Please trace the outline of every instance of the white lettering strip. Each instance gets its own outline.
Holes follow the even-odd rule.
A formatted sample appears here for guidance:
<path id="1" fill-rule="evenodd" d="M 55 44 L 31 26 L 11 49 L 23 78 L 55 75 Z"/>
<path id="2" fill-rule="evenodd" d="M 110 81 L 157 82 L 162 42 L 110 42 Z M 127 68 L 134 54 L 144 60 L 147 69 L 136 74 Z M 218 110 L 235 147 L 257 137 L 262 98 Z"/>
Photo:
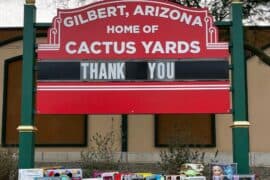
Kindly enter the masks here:
<path id="1" fill-rule="evenodd" d="M 47 85 L 49 86 L 43 85 L 37 86 L 37 90 L 40 91 L 157 91 L 172 91 L 179 90 L 177 91 L 197 90 L 228 90 L 230 89 L 230 85 L 220 84 L 213 84 L 209 85 L 113 85 L 109 86 L 101 85 L 100 86 L 96 85 L 87 85 L 89 86 L 82 85 L 72 86 L 66 85 L 68 86 L 60 86 L 54 85 L 56 86 Z"/>

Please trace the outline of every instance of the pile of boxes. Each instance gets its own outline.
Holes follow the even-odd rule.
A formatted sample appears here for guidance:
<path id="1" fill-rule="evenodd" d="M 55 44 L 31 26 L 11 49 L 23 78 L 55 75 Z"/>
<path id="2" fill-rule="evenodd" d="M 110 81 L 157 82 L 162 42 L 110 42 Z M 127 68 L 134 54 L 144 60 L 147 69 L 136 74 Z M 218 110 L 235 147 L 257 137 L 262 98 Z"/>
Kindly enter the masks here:
<path id="1" fill-rule="evenodd" d="M 82 180 L 83 178 L 82 170 L 80 169 L 66 169 L 60 168 L 62 169 L 57 169 L 51 168 L 53 169 L 49 169 L 43 168 L 45 169 L 20 169 L 19 172 L 19 180 Z"/>
<path id="2" fill-rule="evenodd" d="M 118 172 L 119 171 L 112 172 L 102 172 L 98 171 L 94 171 L 91 178 L 83 178 L 83 173 L 81 169 L 71 169 L 55 168 L 33 169 L 19 169 L 19 180 L 204 180 L 208 179 L 204 176 L 203 177 L 204 167 L 202 164 L 196 164 L 186 163 L 188 164 L 183 164 L 180 168 L 179 174 L 173 175 L 169 175 L 146 173 L 138 173 Z M 254 180 L 256 179 L 255 175 L 237 175 L 237 164 L 233 163 L 229 164 L 212 163 L 210 166 L 210 174 L 211 180 Z"/>

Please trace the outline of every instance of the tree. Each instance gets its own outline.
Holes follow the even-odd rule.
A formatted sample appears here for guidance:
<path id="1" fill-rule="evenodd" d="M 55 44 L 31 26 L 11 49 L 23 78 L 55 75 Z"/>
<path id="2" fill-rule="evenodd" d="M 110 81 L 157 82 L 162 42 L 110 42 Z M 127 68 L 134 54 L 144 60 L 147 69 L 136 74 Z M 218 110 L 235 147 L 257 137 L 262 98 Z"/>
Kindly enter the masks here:
<path id="1" fill-rule="evenodd" d="M 224 19 L 224 18 L 228 18 L 228 17 L 230 13 L 230 8 L 232 1 L 233 0 L 171 0 L 169 1 L 174 2 L 180 4 L 184 6 L 199 8 L 208 7 L 210 11 L 215 18 L 215 20 L 220 21 Z M 270 2 L 270 0 L 243 0 L 243 10 L 244 16 L 245 18 L 258 10 L 255 7 L 259 4 L 265 4 L 268 2 Z"/>
<path id="2" fill-rule="evenodd" d="M 169 0 L 172 2 L 180 4 L 184 6 L 197 8 L 208 7 L 211 13 L 217 21 L 221 21 L 229 17 L 230 13 L 230 9 L 232 1 L 233 0 L 215 0 L 211 1 L 203 0 Z M 256 8 L 259 4 L 265 5 L 267 8 L 267 4 L 268 2 L 269 4 L 270 0 L 243 0 L 243 14 L 244 18 L 246 18 L 253 14 L 262 14 L 264 10 Z M 245 47 L 244 45 L 245 50 L 249 51 L 256 55 L 266 64 L 270 66 L 270 56 L 267 55 L 263 50 L 252 45 L 248 43 L 245 43 Z"/>

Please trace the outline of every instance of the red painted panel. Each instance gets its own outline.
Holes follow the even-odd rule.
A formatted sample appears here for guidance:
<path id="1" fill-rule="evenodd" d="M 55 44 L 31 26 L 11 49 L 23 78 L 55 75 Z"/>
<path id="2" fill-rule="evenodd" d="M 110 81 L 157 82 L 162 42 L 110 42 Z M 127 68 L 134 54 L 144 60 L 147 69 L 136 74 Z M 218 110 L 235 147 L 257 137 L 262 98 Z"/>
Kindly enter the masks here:
<path id="1" fill-rule="evenodd" d="M 218 41 L 218 30 L 213 24 L 213 18 L 209 14 L 207 9 L 197 9 L 184 7 L 168 1 L 156 0 L 136 0 L 122 1 L 117 0 L 113 1 L 104 1 L 92 4 L 81 8 L 66 10 L 59 10 L 57 15 L 54 19 L 51 27 L 48 32 L 48 43 L 39 44 L 38 49 L 38 59 L 66 60 L 83 59 L 96 60 L 100 59 L 104 60 L 109 59 L 159 59 L 172 58 L 176 59 L 191 58 L 228 58 L 228 43 Z"/>
<path id="2" fill-rule="evenodd" d="M 176 113 L 229 113 L 230 109 L 230 104 L 229 81 L 222 82 L 186 82 L 160 83 L 38 83 L 37 100 L 37 112 L 40 114 L 133 114 Z"/>
<path id="3" fill-rule="evenodd" d="M 164 60 L 195 60 L 228 59 L 228 43 L 218 41 L 218 29 L 213 25 L 213 19 L 209 14 L 207 9 L 198 9 L 183 7 L 165 0 L 111 0 L 98 2 L 80 8 L 67 10 L 58 10 L 57 16 L 53 19 L 52 26 L 48 32 L 47 43 L 38 44 L 37 52 L 39 61 L 48 60 L 76 60 L 80 61 L 87 60 L 99 61 L 138 60 Z M 37 84 L 37 98 L 36 108 L 38 113 L 43 114 L 122 114 L 163 113 L 229 113 L 230 107 L 229 81 L 189 82 L 176 82 L 124 82 L 120 83 L 112 82 L 95 83 L 91 82 L 80 82 L 76 83 L 60 82 L 55 83 L 41 82 Z M 127 28 L 127 32 L 120 32 L 119 28 Z M 114 26 L 114 33 L 110 30 Z"/>

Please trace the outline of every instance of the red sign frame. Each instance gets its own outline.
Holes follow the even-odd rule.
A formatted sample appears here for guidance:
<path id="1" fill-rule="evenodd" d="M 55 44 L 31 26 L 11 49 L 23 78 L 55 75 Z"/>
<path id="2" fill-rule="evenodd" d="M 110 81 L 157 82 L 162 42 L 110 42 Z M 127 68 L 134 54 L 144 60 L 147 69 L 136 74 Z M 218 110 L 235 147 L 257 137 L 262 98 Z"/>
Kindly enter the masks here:
<path id="1" fill-rule="evenodd" d="M 58 10 L 57 16 L 53 19 L 52 26 L 48 31 L 48 42 L 39 44 L 37 52 L 39 61 L 49 60 L 66 61 L 83 60 L 92 61 L 100 61 L 113 60 L 117 61 L 134 60 L 138 61 L 173 60 L 179 61 L 188 59 L 194 61 L 198 60 L 227 59 L 229 55 L 227 42 L 218 42 L 218 30 L 213 24 L 213 20 L 206 9 L 196 9 L 184 7 L 167 1 L 139 0 L 114 0 L 95 3 L 80 8 L 67 10 Z M 230 113 L 230 103 L 229 80 L 209 81 L 135 82 L 54 82 L 38 81 L 37 86 L 36 106 L 38 114 L 122 114 L 163 113 Z"/>

